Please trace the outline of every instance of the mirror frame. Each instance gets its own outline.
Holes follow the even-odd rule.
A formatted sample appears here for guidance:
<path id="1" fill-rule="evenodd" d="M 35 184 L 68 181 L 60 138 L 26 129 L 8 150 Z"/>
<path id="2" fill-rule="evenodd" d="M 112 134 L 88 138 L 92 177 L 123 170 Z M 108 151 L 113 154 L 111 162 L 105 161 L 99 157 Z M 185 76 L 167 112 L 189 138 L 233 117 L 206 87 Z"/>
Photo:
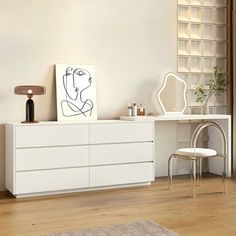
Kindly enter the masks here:
<path id="1" fill-rule="evenodd" d="M 164 78 L 164 81 L 161 88 L 158 93 L 158 100 L 162 109 L 164 113 L 164 115 L 172 115 L 183 114 L 183 113 L 185 110 L 187 106 L 187 102 L 186 95 L 187 85 L 185 81 L 177 76 L 177 75 L 171 72 L 170 72 L 166 74 Z M 161 97 L 160 96 L 162 92 L 165 88 L 166 86 L 167 80 L 169 76 L 172 76 L 177 80 L 183 83 L 184 85 L 184 92 L 183 96 L 184 102 L 185 103 L 184 107 L 181 111 L 173 112 L 167 112 L 161 100 Z"/>

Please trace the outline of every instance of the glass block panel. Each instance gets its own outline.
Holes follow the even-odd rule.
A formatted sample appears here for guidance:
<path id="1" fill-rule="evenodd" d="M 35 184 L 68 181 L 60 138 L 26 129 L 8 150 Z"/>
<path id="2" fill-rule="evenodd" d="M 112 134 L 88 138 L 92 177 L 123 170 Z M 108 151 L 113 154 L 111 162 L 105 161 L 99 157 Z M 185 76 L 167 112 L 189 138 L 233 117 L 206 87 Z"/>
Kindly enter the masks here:
<path id="1" fill-rule="evenodd" d="M 181 5 L 190 5 L 191 4 L 191 0 L 178 0 L 178 4 Z"/>
<path id="2" fill-rule="evenodd" d="M 218 7 L 220 8 L 215 8 L 215 23 L 218 24 L 227 24 L 227 10 L 228 9 L 224 8 Z"/>
<path id="3" fill-rule="evenodd" d="M 201 114 L 202 112 L 202 106 L 201 108 L 198 104 L 198 107 L 191 107 L 191 114 Z"/>
<path id="4" fill-rule="evenodd" d="M 202 37 L 202 29 L 201 24 L 192 23 L 191 26 L 191 38 L 196 39 L 201 39 Z"/>
<path id="5" fill-rule="evenodd" d="M 206 84 L 210 82 L 210 80 L 214 79 L 214 74 L 212 73 L 208 73 L 210 74 L 204 74 L 203 76 L 203 80 L 204 84 Z"/>
<path id="6" fill-rule="evenodd" d="M 226 114 L 227 112 L 227 107 L 216 107 L 212 108 L 214 109 L 214 114 Z"/>
<path id="7" fill-rule="evenodd" d="M 188 90 L 187 91 L 188 108 L 186 109 L 185 114 L 201 114 L 202 110 L 202 104 L 195 103 L 196 97 L 195 92 L 196 84 L 204 84 L 209 82 L 214 76 L 214 68 L 217 64 L 221 69 L 223 73 L 227 73 L 228 67 L 228 20 L 228 0 L 178 0 L 178 68 L 179 76 L 183 78 L 186 81 Z M 227 97 L 220 98 L 213 96 L 209 102 L 210 108 L 210 113 L 225 113 L 227 106 Z M 216 107 L 224 108 L 221 110 L 215 110 Z M 179 139 L 183 139 L 180 136 Z"/>
<path id="8" fill-rule="evenodd" d="M 219 41 L 215 42 L 215 56 L 218 57 L 227 57 L 227 44 L 226 42 L 222 42 Z"/>
<path id="9" fill-rule="evenodd" d="M 213 58 L 204 58 L 203 63 L 203 72 L 206 73 L 213 73 L 214 69 L 214 63 Z"/>
<path id="10" fill-rule="evenodd" d="M 178 54 L 181 55 L 190 55 L 190 40 L 183 39 L 179 39 L 178 44 Z"/>
<path id="11" fill-rule="evenodd" d="M 186 6 L 179 6 L 178 9 L 178 20 L 181 21 L 190 21 L 190 7 Z"/>
<path id="12" fill-rule="evenodd" d="M 178 72 L 190 72 L 190 59 L 189 57 L 179 56 L 178 59 Z"/>
<path id="13" fill-rule="evenodd" d="M 203 0 L 203 6 L 214 6 L 214 0 Z"/>
<path id="14" fill-rule="evenodd" d="M 190 101 L 189 105 L 192 106 L 196 106 L 194 107 L 201 106 L 201 104 L 197 102 L 196 101 L 196 97 L 195 90 L 189 90 L 188 93 L 189 91 L 188 96 L 188 101 Z"/>
<path id="15" fill-rule="evenodd" d="M 214 38 L 214 26 L 209 24 L 204 24 L 203 27 L 203 37 L 204 39 L 208 39 L 213 40 Z"/>
<path id="16" fill-rule="evenodd" d="M 201 6 L 202 4 L 202 0 L 191 0 L 191 5 L 197 6 Z"/>
<path id="17" fill-rule="evenodd" d="M 190 74 L 186 73 L 178 73 L 179 78 L 183 79 L 183 81 L 184 79 L 187 85 L 188 90 L 190 87 L 191 89 L 191 81 Z"/>
<path id="18" fill-rule="evenodd" d="M 215 6 L 227 6 L 227 0 L 215 0 Z"/>
<path id="19" fill-rule="evenodd" d="M 191 57 L 191 72 L 201 72 L 202 70 L 202 61 L 201 57 Z"/>
<path id="20" fill-rule="evenodd" d="M 206 23 L 214 23 L 214 8 L 212 7 L 205 7 L 203 10 L 203 22 Z"/>
<path id="21" fill-rule="evenodd" d="M 179 22 L 178 27 L 179 25 L 178 32 L 178 36 L 181 38 L 189 38 L 190 36 L 190 25 L 189 23 Z"/>
<path id="22" fill-rule="evenodd" d="M 227 104 L 227 97 L 226 92 L 219 92 L 221 93 L 216 93 L 215 96 L 215 106 L 226 106 Z"/>
<path id="23" fill-rule="evenodd" d="M 214 41 L 210 41 L 211 40 L 207 41 L 204 41 L 203 44 L 203 55 L 206 56 L 214 56 Z"/>
<path id="24" fill-rule="evenodd" d="M 196 74 L 192 73 L 191 76 L 191 89 L 195 89 L 197 85 L 199 85 L 203 83 L 202 79 L 202 75 L 198 73 Z"/>
<path id="25" fill-rule="evenodd" d="M 202 42 L 199 40 L 200 41 L 196 40 L 192 40 L 191 43 L 191 55 L 193 55 L 200 56 L 202 53 Z"/>
<path id="26" fill-rule="evenodd" d="M 202 14 L 201 7 L 191 7 L 191 21 L 194 22 L 201 22 L 202 18 Z"/>
<path id="27" fill-rule="evenodd" d="M 216 58 L 215 61 L 214 65 L 219 67 L 223 73 L 226 73 L 227 71 L 227 58 Z"/>
<path id="28" fill-rule="evenodd" d="M 218 40 L 227 40 L 227 27 L 223 25 L 216 25 L 215 28 L 215 39 Z"/>

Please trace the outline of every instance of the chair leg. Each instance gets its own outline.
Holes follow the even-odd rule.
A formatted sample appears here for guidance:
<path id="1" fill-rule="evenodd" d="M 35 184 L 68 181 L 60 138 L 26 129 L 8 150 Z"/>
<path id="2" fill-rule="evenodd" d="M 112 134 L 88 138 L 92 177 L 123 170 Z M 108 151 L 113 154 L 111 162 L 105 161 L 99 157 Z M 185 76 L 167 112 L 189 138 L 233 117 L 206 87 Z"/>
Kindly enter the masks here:
<path id="1" fill-rule="evenodd" d="M 222 179 L 223 189 L 223 193 L 227 193 L 227 172 L 226 174 L 227 170 L 226 172 L 227 166 L 227 159 L 224 155 L 223 160 L 223 166 Z"/>
<path id="2" fill-rule="evenodd" d="M 202 158 L 199 158 L 199 170 L 200 180 L 202 176 Z"/>
<path id="3" fill-rule="evenodd" d="M 196 162 L 197 168 L 197 174 L 196 172 L 197 176 L 197 185 L 200 186 L 200 182 L 202 174 L 202 159 L 200 156 L 199 159 L 198 157 L 196 161 L 197 163 Z"/>
<path id="4" fill-rule="evenodd" d="M 195 198 L 196 196 L 196 159 L 192 159 L 191 162 L 191 176 L 192 192 L 192 197 Z"/>
<path id="5" fill-rule="evenodd" d="M 175 154 L 173 154 L 169 157 L 168 162 L 168 184 L 169 190 L 171 188 L 172 180 L 172 159 L 175 158 Z"/>

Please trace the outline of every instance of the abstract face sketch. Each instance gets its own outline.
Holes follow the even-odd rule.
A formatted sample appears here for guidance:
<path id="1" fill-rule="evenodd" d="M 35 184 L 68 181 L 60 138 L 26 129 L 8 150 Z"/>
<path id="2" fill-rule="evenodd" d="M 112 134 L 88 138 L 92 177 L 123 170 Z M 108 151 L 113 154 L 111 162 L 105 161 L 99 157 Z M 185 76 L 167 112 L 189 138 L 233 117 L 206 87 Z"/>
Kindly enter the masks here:
<path id="1" fill-rule="evenodd" d="M 93 66 L 79 65 L 72 65 L 56 64 L 56 74 L 57 96 L 57 114 L 58 120 L 62 121 L 71 120 L 93 120 L 97 119 L 96 94 L 95 75 L 95 71 Z"/>

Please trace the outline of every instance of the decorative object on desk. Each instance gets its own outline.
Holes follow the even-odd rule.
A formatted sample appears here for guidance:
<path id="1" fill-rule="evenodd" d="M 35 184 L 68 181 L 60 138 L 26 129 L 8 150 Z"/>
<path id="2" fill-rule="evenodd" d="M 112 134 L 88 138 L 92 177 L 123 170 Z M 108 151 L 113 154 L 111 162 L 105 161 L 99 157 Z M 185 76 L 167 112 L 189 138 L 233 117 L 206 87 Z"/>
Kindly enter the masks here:
<path id="1" fill-rule="evenodd" d="M 185 81 L 177 76 L 176 74 L 172 73 L 167 73 L 164 78 L 164 81 L 162 86 L 160 90 L 157 95 L 158 99 L 159 102 L 164 114 L 167 115 L 183 114 L 187 106 L 186 93 L 187 86 Z"/>
<path id="2" fill-rule="evenodd" d="M 95 67 L 90 65 L 86 65 L 56 64 L 56 76 L 57 98 L 57 120 L 61 121 L 84 120 L 97 120 L 96 90 L 95 75 Z"/>
<path id="3" fill-rule="evenodd" d="M 209 100 L 212 96 L 212 95 L 216 95 L 220 96 L 221 94 L 221 92 L 223 92 L 226 90 L 227 86 L 227 82 L 225 79 L 224 75 L 221 70 L 218 66 L 215 66 L 214 69 L 214 78 L 210 80 L 204 85 L 205 84 L 200 84 L 196 86 L 196 90 L 195 92 L 196 98 L 196 102 L 201 103 L 203 107 L 203 112 L 204 114 L 208 114 L 209 112 L 209 108 L 208 104 Z"/>
<path id="4" fill-rule="evenodd" d="M 137 105 L 135 100 L 133 100 L 132 107 L 132 116 L 137 116 Z"/>
<path id="5" fill-rule="evenodd" d="M 132 107 L 131 103 L 128 103 L 128 112 L 127 116 L 132 116 Z"/>
<path id="6" fill-rule="evenodd" d="M 141 105 L 143 104 L 140 104 L 137 111 L 137 115 L 140 116 L 145 116 L 145 108 Z"/>
<path id="7" fill-rule="evenodd" d="M 39 121 L 35 121 L 34 118 L 34 102 L 32 99 L 33 95 L 43 95 L 47 92 L 46 91 L 45 87 L 41 86 L 31 85 L 19 85 L 21 86 L 16 86 L 14 89 L 14 93 L 18 95 L 27 95 L 28 99 L 26 103 L 26 120 L 21 122 L 24 123 L 36 123 Z"/>

